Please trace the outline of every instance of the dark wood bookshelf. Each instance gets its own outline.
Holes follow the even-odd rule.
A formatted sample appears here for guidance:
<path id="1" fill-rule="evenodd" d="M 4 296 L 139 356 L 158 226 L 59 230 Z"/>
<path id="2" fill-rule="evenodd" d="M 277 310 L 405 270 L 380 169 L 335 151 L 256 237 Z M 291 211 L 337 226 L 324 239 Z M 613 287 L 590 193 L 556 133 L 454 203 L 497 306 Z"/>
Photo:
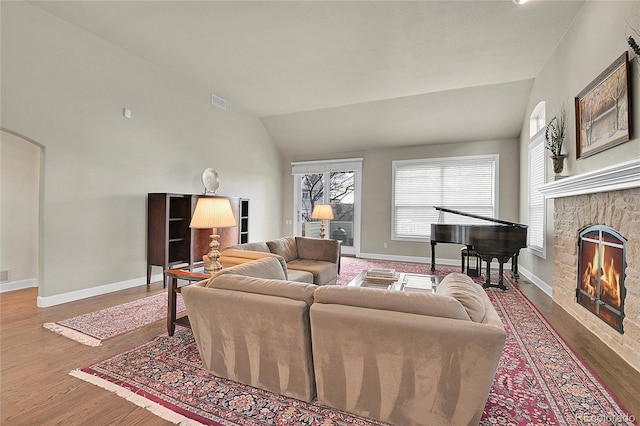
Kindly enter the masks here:
<path id="1" fill-rule="evenodd" d="M 191 229 L 189 226 L 198 198 L 209 195 L 162 193 L 149 193 L 147 200 L 147 285 L 151 282 L 152 266 L 162 267 L 163 271 L 181 266 L 198 264 L 202 262 L 202 256 L 209 251 L 211 229 Z M 221 197 L 229 199 L 236 220 L 237 226 L 218 230 L 220 246 L 220 250 L 239 243 L 249 241 L 249 199 L 235 197 Z"/>

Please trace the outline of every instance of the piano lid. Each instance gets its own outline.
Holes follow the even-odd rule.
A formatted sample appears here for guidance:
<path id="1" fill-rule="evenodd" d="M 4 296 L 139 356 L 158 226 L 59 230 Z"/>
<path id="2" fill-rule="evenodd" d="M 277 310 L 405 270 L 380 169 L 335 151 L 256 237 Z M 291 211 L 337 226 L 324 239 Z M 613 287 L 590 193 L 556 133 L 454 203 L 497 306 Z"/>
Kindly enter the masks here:
<path id="1" fill-rule="evenodd" d="M 526 228 L 529 226 L 525 225 L 508 221 L 492 218 L 482 216 L 463 212 L 442 207 L 434 206 L 435 209 L 444 212 L 465 216 L 474 218 L 493 222 L 498 223 L 509 226 Z"/>

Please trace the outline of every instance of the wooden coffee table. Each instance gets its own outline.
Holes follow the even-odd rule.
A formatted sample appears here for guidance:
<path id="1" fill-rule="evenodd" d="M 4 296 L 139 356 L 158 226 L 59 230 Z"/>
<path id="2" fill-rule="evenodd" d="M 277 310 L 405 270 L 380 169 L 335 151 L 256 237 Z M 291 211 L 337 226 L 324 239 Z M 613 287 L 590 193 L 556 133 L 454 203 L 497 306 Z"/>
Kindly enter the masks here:
<path id="1" fill-rule="evenodd" d="M 399 273 L 398 278 L 396 281 L 389 283 L 370 282 L 365 280 L 366 272 L 368 271 L 364 270 L 351 281 L 346 286 L 359 287 L 366 287 L 384 289 L 403 291 L 414 291 L 434 293 L 440 280 L 434 275 L 410 273 Z"/>

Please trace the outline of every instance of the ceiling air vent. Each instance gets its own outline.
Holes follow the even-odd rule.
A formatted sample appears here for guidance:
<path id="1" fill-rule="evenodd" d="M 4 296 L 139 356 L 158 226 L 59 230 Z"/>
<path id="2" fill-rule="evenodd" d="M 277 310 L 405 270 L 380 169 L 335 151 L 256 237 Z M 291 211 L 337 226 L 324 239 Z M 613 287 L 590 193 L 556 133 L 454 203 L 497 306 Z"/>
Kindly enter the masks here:
<path id="1" fill-rule="evenodd" d="M 224 110 L 228 109 L 227 108 L 227 101 L 224 99 L 212 94 L 211 97 L 211 101 L 212 105 L 216 106 Z"/>

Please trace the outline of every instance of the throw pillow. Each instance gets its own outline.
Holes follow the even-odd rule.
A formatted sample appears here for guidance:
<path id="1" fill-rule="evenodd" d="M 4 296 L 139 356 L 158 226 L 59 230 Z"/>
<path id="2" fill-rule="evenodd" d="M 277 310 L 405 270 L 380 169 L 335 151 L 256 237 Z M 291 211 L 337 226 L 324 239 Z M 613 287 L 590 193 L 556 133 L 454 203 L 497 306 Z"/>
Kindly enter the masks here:
<path id="1" fill-rule="evenodd" d="M 278 239 L 265 242 L 268 246 L 271 253 L 277 254 L 283 257 L 287 263 L 288 262 L 298 258 L 297 248 L 295 239 L 292 237 L 286 237 Z"/>

